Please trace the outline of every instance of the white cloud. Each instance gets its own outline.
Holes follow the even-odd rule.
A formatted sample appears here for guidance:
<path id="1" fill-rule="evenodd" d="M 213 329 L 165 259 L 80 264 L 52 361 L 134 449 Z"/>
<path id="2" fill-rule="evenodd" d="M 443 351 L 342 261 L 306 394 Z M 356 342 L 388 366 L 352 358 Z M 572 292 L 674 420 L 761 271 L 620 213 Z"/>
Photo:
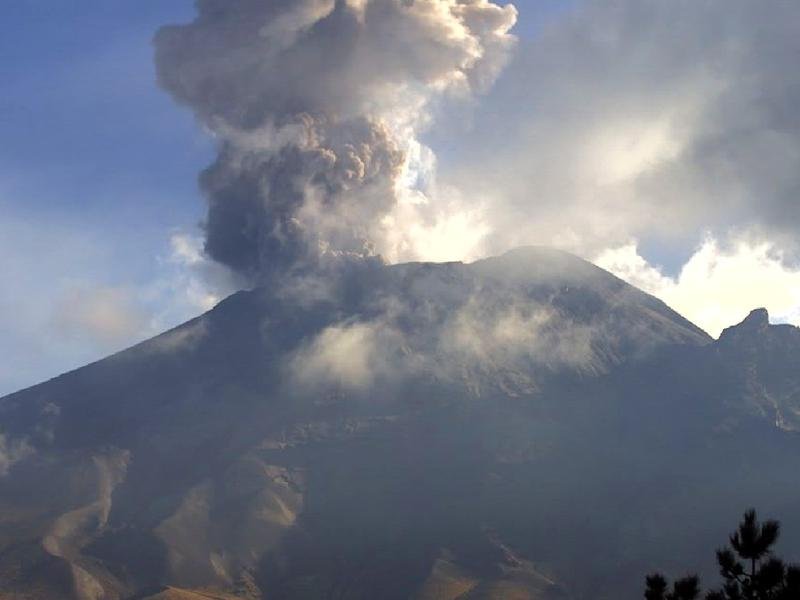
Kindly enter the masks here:
<path id="1" fill-rule="evenodd" d="M 293 372 L 300 383 L 307 384 L 336 384 L 355 389 L 363 388 L 373 382 L 376 376 L 386 372 L 388 368 L 388 354 L 392 349 L 400 346 L 402 340 L 399 334 L 380 322 L 368 323 L 355 322 L 340 324 L 326 328 L 296 355 L 292 363 Z"/>
<path id="2" fill-rule="evenodd" d="M 383 257 L 391 263 L 418 261 L 446 262 L 455 261 L 471 261 L 484 257 L 484 242 L 490 230 L 486 221 L 485 208 L 474 202 L 468 202 L 455 189 L 430 189 L 427 195 L 401 194 L 397 204 L 381 223 L 383 231 L 379 248 Z M 438 198 L 435 203 L 430 202 L 431 197 Z"/>
<path id="3" fill-rule="evenodd" d="M 800 131 L 798 115 L 798 72 L 793 66 L 800 44 L 796 29 L 800 8 L 796 3 L 774 3 L 769 10 L 746 0 L 715 1 L 585 0 L 559 18 L 521 50 L 476 114 L 474 131 L 457 140 L 446 140 L 455 153 L 440 171 L 440 178 L 468 192 L 470 199 L 488 206 L 486 248 L 491 255 L 525 244 L 556 245 L 588 256 L 631 239 L 657 239 L 676 246 L 709 230 L 722 239 L 732 228 L 758 226 L 787 251 L 796 250 L 800 211 L 797 194 L 800 183 Z"/>
<path id="4" fill-rule="evenodd" d="M 51 307 L 53 331 L 69 342 L 81 342 L 94 347 L 96 352 L 105 353 L 118 350 L 160 333 L 211 309 L 223 298 L 237 289 L 236 285 L 227 269 L 207 259 L 203 254 L 201 237 L 183 232 L 173 232 L 169 239 L 169 252 L 164 256 L 156 257 L 153 278 L 137 285 L 114 286 L 96 278 L 75 281 L 65 280 L 61 283 L 62 292 Z"/>
<path id="5" fill-rule="evenodd" d="M 456 363 L 465 357 L 477 365 L 517 365 L 526 363 L 558 370 L 566 366 L 587 371 L 602 370 L 601 362 L 592 348 L 592 341 L 597 332 L 590 326 L 577 324 L 547 305 L 541 305 L 525 297 L 507 298 L 500 308 L 476 295 L 472 297 L 457 311 L 451 316 L 443 330 L 437 353 L 442 353 L 454 359 Z"/>
<path id="6" fill-rule="evenodd" d="M 639 254 L 635 243 L 603 252 L 595 259 L 595 263 L 634 285 L 660 298 L 674 309 L 715 337 L 725 328 L 741 321 L 753 309 L 763 307 L 768 308 L 773 321 L 800 324 L 800 267 L 788 265 L 782 252 L 770 243 L 741 239 L 723 247 L 717 240 L 708 237 L 686 263 L 676 277 L 667 276 L 657 267 L 650 264 Z"/>
<path id="7" fill-rule="evenodd" d="M 476 395 L 497 387 L 513 395 L 529 393 L 536 388 L 533 372 L 558 372 L 565 368 L 586 373 L 598 373 L 606 370 L 614 359 L 593 347 L 597 339 L 612 339 L 616 337 L 602 320 L 590 323 L 581 323 L 545 304 L 541 304 L 520 291 L 495 293 L 487 289 L 441 279 L 440 273 L 431 278 L 416 278 L 408 294 L 401 297 L 381 298 L 369 307 L 374 313 L 369 321 L 347 320 L 325 328 L 304 345 L 294 356 L 289 365 L 296 384 L 317 391 L 318 385 L 359 392 L 379 382 L 397 377 L 427 381 L 461 381 Z"/>
<path id="8" fill-rule="evenodd" d="M 7 211 L 0 222 L 0 271 L 4 278 L 0 291 L 0 355 L 14 356 L 14 360 L 0 365 L 0 396 L 34 384 L 104 357 L 188 320 L 209 309 L 220 299 L 238 288 L 224 268 L 205 259 L 199 237 L 177 232 L 173 234 L 167 247 L 151 258 L 149 273 L 137 274 L 112 246 L 114 242 L 95 230 L 88 230 L 49 218 L 25 218 Z"/>
<path id="9" fill-rule="evenodd" d="M 183 231 L 175 231 L 170 236 L 169 241 L 170 249 L 169 254 L 159 259 L 159 268 L 156 276 L 145 292 L 150 302 L 159 308 L 154 325 L 155 329 L 163 329 L 211 309 L 221 300 L 241 287 L 242 282 L 236 280 L 235 276 L 225 268 L 206 257 L 203 251 L 203 240 L 199 234 L 193 234 Z"/>
<path id="10" fill-rule="evenodd" d="M 12 440 L 6 435 L 0 432 L 0 477 L 7 475 L 10 470 L 16 463 L 33 454 L 34 450 L 25 439 Z"/>
<path id="11" fill-rule="evenodd" d="M 53 325 L 59 333 L 69 339 L 88 340 L 93 341 L 102 347 L 114 348 L 130 342 L 147 331 L 148 319 L 143 307 L 138 304 L 134 290 L 124 287 L 109 287 L 92 283 L 85 284 L 72 284 L 66 289 L 54 308 Z"/>

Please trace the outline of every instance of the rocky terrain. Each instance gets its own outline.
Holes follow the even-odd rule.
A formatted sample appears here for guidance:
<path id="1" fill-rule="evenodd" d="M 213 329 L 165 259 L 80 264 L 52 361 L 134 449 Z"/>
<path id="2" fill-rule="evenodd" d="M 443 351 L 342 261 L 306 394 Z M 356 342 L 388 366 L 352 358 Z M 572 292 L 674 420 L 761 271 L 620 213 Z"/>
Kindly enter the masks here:
<path id="1" fill-rule="evenodd" d="M 643 574 L 656 568 L 677 574 L 692 568 L 714 577 L 713 553 L 744 508 L 752 506 L 785 522 L 782 552 L 788 560 L 800 556 L 800 436 L 800 328 L 770 324 L 766 311 L 758 310 L 714 340 L 659 301 L 574 256 L 551 250 L 530 247 L 472 264 L 365 265 L 324 281 L 301 277 L 292 286 L 238 292 L 204 315 L 140 345 L 37 386 L 0 399 L 0 598 L 20 600 L 386 598 L 451 599 L 504 598 L 615 600 L 640 597 Z"/>

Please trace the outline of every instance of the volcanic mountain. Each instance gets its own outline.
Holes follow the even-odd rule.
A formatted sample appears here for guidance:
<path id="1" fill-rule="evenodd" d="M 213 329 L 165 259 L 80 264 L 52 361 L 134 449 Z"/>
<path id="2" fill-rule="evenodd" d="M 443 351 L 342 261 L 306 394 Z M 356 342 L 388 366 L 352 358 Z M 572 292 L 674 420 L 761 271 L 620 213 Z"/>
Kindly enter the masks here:
<path id="1" fill-rule="evenodd" d="M 197 319 L 118 354 L 0 400 L 0 598 L 68 600 L 239 598 L 614 599 L 639 598 L 644 574 L 656 568 L 675 574 L 698 568 L 713 577 L 713 551 L 744 508 L 753 505 L 785 521 L 784 554 L 790 559 L 800 554 L 800 484 L 800 329 L 771 324 L 762 309 L 715 341 L 661 302 L 579 258 L 554 250 L 527 248 L 475 263 L 368 265 L 340 270 L 335 278 L 305 278 L 237 293 Z"/>

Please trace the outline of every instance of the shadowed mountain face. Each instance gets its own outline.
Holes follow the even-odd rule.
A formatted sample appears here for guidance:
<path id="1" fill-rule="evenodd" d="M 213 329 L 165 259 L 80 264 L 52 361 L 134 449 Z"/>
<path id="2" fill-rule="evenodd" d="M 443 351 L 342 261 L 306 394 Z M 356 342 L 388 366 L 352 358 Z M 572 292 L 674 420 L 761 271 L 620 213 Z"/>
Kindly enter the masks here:
<path id="1" fill-rule="evenodd" d="M 520 598 L 621 599 L 639 597 L 643 573 L 658 568 L 676 572 L 699 565 L 713 574 L 713 551 L 743 508 L 753 505 L 784 520 L 786 558 L 800 555 L 797 473 L 800 461 L 800 329 L 771 325 L 761 310 L 714 341 L 660 302 L 570 254 L 531 248 L 472 264 L 369 265 L 339 273 L 335 280 L 298 279 L 289 287 L 237 293 L 198 319 L 122 353 L 0 400 L 0 598 L 40 599 L 203 598 Z"/>

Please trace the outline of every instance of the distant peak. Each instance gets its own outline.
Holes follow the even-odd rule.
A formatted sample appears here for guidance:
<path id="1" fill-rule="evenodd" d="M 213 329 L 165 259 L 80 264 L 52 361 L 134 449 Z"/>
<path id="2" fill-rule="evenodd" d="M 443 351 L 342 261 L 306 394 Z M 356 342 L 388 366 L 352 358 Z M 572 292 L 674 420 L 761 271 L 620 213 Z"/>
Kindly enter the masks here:
<path id="1" fill-rule="evenodd" d="M 767 308 L 759 308 L 750 312 L 746 319 L 738 326 L 757 329 L 763 329 L 769 325 L 769 314 Z"/>
<path id="2" fill-rule="evenodd" d="M 545 246 L 529 245 L 517 247 L 507 251 L 495 258 L 501 260 L 555 260 L 585 263 L 585 260 L 577 256 L 566 251 L 551 247 Z"/>
<path id="3" fill-rule="evenodd" d="M 565 251 L 543 246 L 523 246 L 506 252 L 501 255 L 483 259 L 471 264 L 471 268 L 480 270 L 484 269 L 497 273 L 503 272 L 507 275 L 520 276 L 526 279 L 534 277 L 549 278 L 554 282 L 566 278 L 574 278 L 583 279 L 587 277 L 597 277 L 602 273 L 610 278 L 609 274 L 581 258 Z"/>
<path id="4" fill-rule="evenodd" d="M 732 338 L 738 338 L 742 335 L 748 336 L 766 331 L 769 327 L 769 314 L 767 308 L 759 308 L 751 311 L 747 317 L 740 323 L 724 330 L 720 336 L 720 340 Z"/>

